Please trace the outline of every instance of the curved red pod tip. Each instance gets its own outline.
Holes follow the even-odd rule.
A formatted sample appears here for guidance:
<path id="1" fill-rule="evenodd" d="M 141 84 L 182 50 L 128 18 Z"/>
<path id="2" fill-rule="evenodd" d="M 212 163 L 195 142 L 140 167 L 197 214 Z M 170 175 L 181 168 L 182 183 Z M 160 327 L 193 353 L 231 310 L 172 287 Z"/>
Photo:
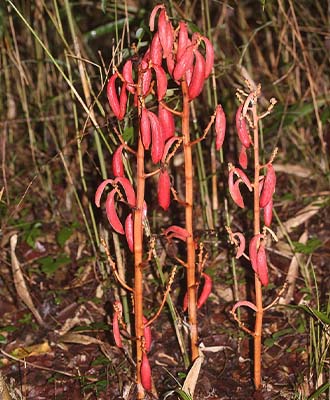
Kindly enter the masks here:
<path id="1" fill-rule="evenodd" d="M 239 164 L 243 167 L 241 168 L 246 169 L 248 165 L 248 159 L 247 154 L 246 147 L 242 145 L 241 148 L 239 155 Z"/>
<path id="2" fill-rule="evenodd" d="M 153 32 L 155 27 L 155 21 L 156 15 L 158 11 L 159 10 L 164 9 L 164 5 L 162 4 L 155 6 L 152 11 L 150 15 L 149 22 L 149 27 L 151 32 Z"/>
<path id="3" fill-rule="evenodd" d="M 150 146 L 151 142 L 151 131 L 150 122 L 148 114 L 149 112 L 146 108 L 142 108 L 140 123 L 140 129 L 142 142 L 145 149 L 148 150 Z"/>
<path id="4" fill-rule="evenodd" d="M 239 138 L 242 144 L 247 148 L 250 146 L 251 140 L 250 138 L 246 121 L 242 114 L 243 105 L 240 105 L 236 113 L 236 127 L 238 135 Z"/>
<path id="5" fill-rule="evenodd" d="M 204 273 L 202 273 L 202 277 L 204 278 L 204 283 L 202 291 L 198 299 L 197 303 L 197 307 L 198 309 L 201 308 L 208 298 L 212 290 L 212 279 L 208 274 Z"/>
<path id="6" fill-rule="evenodd" d="M 275 188 L 276 182 L 276 178 L 275 171 L 272 165 L 273 164 L 268 164 L 267 167 L 267 173 L 264 179 L 263 187 L 260 198 L 260 207 L 262 208 L 266 206 L 272 198 Z"/>
<path id="7" fill-rule="evenodd" d="M 236 303 L 233 307 L 231 311 L 232 312 L 234 313 L 238 307 L 245 306 L 250 308 L 254 311 L 257 312 L 257 308 L 255 304 L 254 304 L 249 301 L 244 300 Z"/>
<path id="8" fill-rule="evenodd" d="M 100 207 L 100 203 L 101 197 L 104 191 L 105 187 L 109 184 L 113 184 L 114 181 L 111 179 L 107 179 L 103 181 L 98 187 L 95 194 L 95 198 L 94 200 L 95 204 L 98 208 Z"/>
<path id="9" fill-rule="evenodd" d="M 160 172 L 158 180 L 158 203 L 165 211 L 168 210 L 170 203 L 170 195 L 171 191 L 170 190 L 171 186 L 170 177 L 167 170 L 166 171 L 165 169 Z"/>
<path id="10" fill-rule="evenodd" d="M 131 207 L 135 207 L 136 203 L 136 197 L 134 189 L 130 181 L 125 177 L 115 177 L 117 178 L 113 181 L 116 183 L 120 183 L 124 190 L 128 205 Z"/>
<path id="11" fill-rule="evenodd" d="M 115 198 L 116 190 L 114 189 L 107 195 L 106 204 L 105 202 L 106 210 L 106 214 L 109 222 L 112 227 L 116 232 L 120 234 L 125 234 L 124 229 L 122 224 L 118 216 L 115 204 Z"/>
<path id="12" fill-rule="evenodd" d="M 172 136 L 167 140 L 165 144 L 163 153 L 161 161 L 163 163 L 165 163 L 170 149 L 175 142 L 179 140 L 180 140 L 180 138 L 176 136 Z"/>
<path id="13" fill-rule="evenodd" d="M 133 78 L 132 62 L 131 60 L 127 60 L 123 67 L 122 71 L 123 79 L 124 77 L 126 84 L 127 82 L 127 89 L 130 93 L 135 94 L 136 90 L 135 89 Z"/>
<path id="14" fill-rule="evenodd" d="M 175 132 L 175 123 L 173 114 L 168 110 L 160 104 L 159 103 L 158 112 L 158 117 L 163 133 L 164 140 L 166 141 L 170 138 L 174 136 Z M 164 151 L 165 153 L 165 148 Z"/>
<path id="15" fill-rule="evenodd" d="M 245 206 L 243 198 L 240 191 L 239 184 L 240 182 L 237 180 L 234 184 L 234 172 L 232 169 L 229 173 L 228 185 L 230 194 L 233 200 L 239 207 L 244 208 Z"/>
<path id="16" fill-rule="evenodd" d="M 151 376 L 151 369 L 148 358 L 145 352 L 144 352 L 142 357 L 141 370 L 141 382 L 144 389 L 148 391 L 151 391 L 152 387 Z"/>
<path id="17" fill-rule="evenodd" d="M 263 209 L 264 217 L 264 222 L 265 226 L 270 227 L 271 223 L 272 223 L 273 209 L 273 200 L 271 199 L 266 205 Z"/>
<path id="18" fill-rule="evenodd" d="M 116 73 L 112 75 L 108 81 L 107 88 L 107 96 L 110 107 L 117 118 L 119 118 L 120 114 L 120 106 L 117 92 L 115 84 L 116 78 L 117 80 L 118 74 Z"/>
<path id="19" fill-rule="evenodd" d="M 173 225 L 169 227 L 164 231 L 164 235 L 169 239 L 173 238 L 173 237 L 183 241 L 186 241 L 188 237 L 190 237 L 191 236 L 188 231 L 184 228 L 174 225 Z"/>
<path id="20" fill-rule="evenodd" d="M 265 247 L 264 242 L 262 242 L 259 247 L 257 255 L 257 267 L 258 271 L 257 274 L 259 278 L 261 283 L 263 286 L 267 286 L 269 282 L 268 278 L 268 274 L 267 259 Z"/>
<path id="21" fill-rule="evenodd" d="M 150 57 L 153 64 L 154 65 L 161 65 L 162 61 L 163 51 L 161 43 L 159 37 L 159 33 L 157 32 L 155 33 L 150 46 Z"/>
<path id="22" fill-rule="evenodd" d="M 223 144 L 225 136 L 226 128 L 226 117 L 223 109 L 221 105 L 219 104 L 216 108 L 215 126 L 216 138 L 215 140 L 216 150 L 220 150 Z"/>
<path id="23" fill-rule="evenodd" d="M 192 100 L 198 96 L 202 91 L 205 79 L 205 62 L 204 58 L 201 53 L 197 50 L 195 52 L 195 62 L 192 76 L 191 81 L 188 88 L 189 99 Z"/>
<path id="24" fill-rule="evenodd" d="M 263 238 L 263 234 L 258 234 L 254 236 L 253 237 L 250 241 L 249 248 L 249 254 L 251 265 L 255 273 L 258 274 L 258 264 L 257 257 L 258 247 L 257 247 L 259 239 L 262 238 Z"/>
<path id="25" fill-rule="evenodd" d="M 112 167 L 113 173 L 115 177 L 120 177 L 124 176 L 124 171 L 123 158 L 122 153 L 124 146 L 122 143 L 116 150 L 113 155 L 112 160 Z"/>
<path id="26" fill-rule="evenodd" d="M 130 251 L 133 252 L 134 250 L 134 225 L 133 216 L 131 212 L 126 218 L 125 223 L 125 234 L 128 246 Z"/>

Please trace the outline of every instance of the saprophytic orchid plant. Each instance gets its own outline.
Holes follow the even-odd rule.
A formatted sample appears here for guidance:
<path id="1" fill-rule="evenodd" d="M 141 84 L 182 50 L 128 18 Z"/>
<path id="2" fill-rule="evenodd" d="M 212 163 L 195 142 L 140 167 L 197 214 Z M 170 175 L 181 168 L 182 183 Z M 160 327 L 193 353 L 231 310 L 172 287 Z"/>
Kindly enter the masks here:
<path id="1" fill-rule="evenodd" d="M 148 321 L 144 318 L 143 301 L 143 270 L 150 257 L 145 256 L 148 252 L 144 243 L 144 227 L 147 217 L 147 205 L 145 201 L 145 183 L 148 178 L 158 175 L 157 192 L 158 205 L 165 211 L 169 209 L 172 197 L 185 208 L 185 226 L 171 225 L 162 231 L 167 240 L 179 239 L 186 244 L 186 260 L 176 258 L 174 262 L 186 268 L 187 286 L 186 306 L 188 310 L 192 361 L 198 357 L 197 309 L 202 306 L 211 292 L 212 282 L 210 277 L 204 272 L 205 258 L 202 245 L 198 246 L 194 238 L 193 215 L 193 146 L 204 139 L 214 123 L 216 135 L 216 148 L 220 149 L 224 140 L 226 124 L 225 115 L 221 106 L 217 106 L 200 138 L 192 140 L 190 133 L 190 104 L 202 91 L 204 83 L 211 73 L 214 61 L 214 51 L 209 39 L 197 32 L 190 36 L 186 22 L 180 21 L 178 27 L 174 28 L 163 5 L 158 5 L 152 11 L 149 24 L 153 37 L 150 45 L 139 61 L 127 60 L 120 71 L 116 66 L 107 84 L 107 96 L 111 110 L 119 122 L 127 118 L 127 108 L 137 108 L 137 130 L 135 146 L 130 148 L 116 129 L 120 143 L 112 158 L 113 179 L 107 179 L 98 186 L 95 197 L 95 204 L 99 207 L 102 194 L 109 184 L 112 188 L 106 198 L 105 207 L 108 220 L 111 226 L 118 234 L 126 236 L 127 245 L 134 258 L 134 284 L 132 288 L 120 279 L 115 267 L 113 268 L 120 284 L 133 293 L 134 323 L 135 327 L 137 398 L 144 399 L 144 391 L 152 390 L 151 370 L 148 358 L 150 347 L 150 325 L 159 314 L 165 301 L 163 301 L 158 312 Z M 185 175 L 185 198 L 181 200 L 171 182 L 170 173 L 170 161 L 183 147 Z M 117 346 L 122 347 L 120 331 L 124 328 L 121 303 L 117 301 L 114 306 L 113 331 Z M 135 158 L 136 167 L 132 183 L 126 176 L 123 161 L 123 152 Z M 179 87 L 181 102 L 169 96 L 167 89 L 169 80 Z M 169 292 L 174 276 L 174 271 L 170 276 L 164 294 L 164 300 Z M 197 291 L 200 281 L 205 282 L 198 300 Z M 122 216 L 118 210 L 119 206 L 127 210 L 123 223 Z M 199 247 L 199 256 L 196 263 L 196 251 Z M 155 22 L 158 17 L 157 30 Z"/>
<path id="2" fill-rule="evenodd" d="M 236 128 L 241 148 L 239 156 L 239 163 L 241 168 L 229 164 L 229 172 L 228 185 L 230 194 L 234 202 L 241 208 L 245 208 L 245 202 L 241 190 L 241 185 L 245 186 L 248 192 L 253 192 L 253 235 L 250 239 L 249 244 L 248 254 L 245 253 L 246 236 L 240 232 L 233 232 L 227 227 L 230 239 L 237 249 L 236 258 L 244 257 L 249 260 L 255 276 L 255 304 L 245 300 L 237 302 L 230 311 L 243 330 L 253 336 L 254 340 L 254 383 L 257 390 L 261 388 L 261 361 L 262 327 L 264 311 L 271 306 L 263 307 L 262 287 L 266 287 L 269 282 L 267 262 L 266 244 L 268 235 L 276 238 L 270 228 L 272 220 L 273 204 L 273 195 L 275 190 L 276 178 L 273 163 L 277 150 L 275 149 L 265 164 L 260 164 L 260 147 L 259 124 L 260 120 L 269 114 L 276 103 L 275 99 L 271 98 L 269 108 L 260 116 L 257 112 L 257 104 L 261 89 L 260 86 L 254 88 L 247 82 L 249 94 L 241 90 L 236 94 L 241 104 L 236 113 Z M 248 307 L 256 313 L 254 331 L 250 330 L 241 322 L 236 313 L 237 308 L 242 306 Z M 249 158 L 248 153 L 251 149 L 254 175 L 252 181 L 243 170 L 247 170 Z M 261 209 L 263 213 L 263 220 L 261 216 Z M 249 131 L 252 130 L 252 138 Z"/>

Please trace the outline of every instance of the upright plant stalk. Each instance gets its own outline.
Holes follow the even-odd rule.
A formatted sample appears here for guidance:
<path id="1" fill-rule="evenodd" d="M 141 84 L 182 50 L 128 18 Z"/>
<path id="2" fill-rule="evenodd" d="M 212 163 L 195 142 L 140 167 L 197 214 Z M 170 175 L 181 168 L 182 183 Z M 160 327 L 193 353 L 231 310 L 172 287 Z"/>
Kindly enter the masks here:
<path id="1" fill-rule="evenodd" d="M 186 80 L 183 80 L 181 84 L 183 99 L 182 122 L 182 130 L 184 154 L 185 176 L 185 221 L 186 229 L 189 234 L 187 241 L 187 280 L 188 302 L 188 310 L 190 331 L 191 349 L 191 355 L 193 361 L 199 356 L 198 349 L 197 307 L 196 295 L 195 247 L 193 229 L 193 175 L 192 150 L 190 141 L 189 118 L 189 103 L 188 86 Z"/>
<path id="2" fill-rule="evenodd" d="M 276 102 L 275 98 L 270 100 L 270 105 L 267 111 L 259 116 L 257 112 L 257 102 L 261 90 L 260 86 L 252 89 L 249 84 L 250 93 L 246 94 L 242 91 L 238 91 L 237 96 L 241 103 L 236 114 L 236 127 L 241 146 L 239 162 L 242 169 L 229 164 L 229 190 L 232 198 L 239 207 L 245 208 L 244 200 L 240 190 L 240 184 L 244 184 L 253 195 L 253 235 L 249 244 L 249 256 L 245 253 L 245 236 L 239 232 L 234 233 L 227 227 L 231 242 L 237 246 L 236 258 L 244 257 L 250 260 L 251 266 L 254 271 L 255 291 L 255 304 L 245 300 L 236 302 L 231 312 L 241 328 L 252 336 L 254 341 L 254 384 L 257 391 L 261 388 L 262 381 L 261 377 L 262 329 L 264 311 L 269 308 L 272 304 L 264 308 L 262 296 L 262 286 L 268 286 L 268 272 L 266 251 L 265 246 L 267 233 L 272 222 L 273 194 L 275 190 L 276 178 L 272 163 L 276 153 L 276 149 L 266 164 L 260 166 L 259 143 L 259 121 L 270 113 Z M 253 332 L 241 322 L 236 310 L 242 306 L 247 306 L 255 312 L 255 322 Z M 248 150 L 252 145 L 253 151 L 253 163 L 254 175 L 252 184 L 243 170 L 247 169 L 248 163 Z M 261 210 L 263 210 L 263 226 L 261 230 Z M 249 127 L 253 130 L 252 140 L 249 132 Z M 266 173 L 260 173 L 266 168 Z M 234 180 L 235 175 L 238 179 Z"/>

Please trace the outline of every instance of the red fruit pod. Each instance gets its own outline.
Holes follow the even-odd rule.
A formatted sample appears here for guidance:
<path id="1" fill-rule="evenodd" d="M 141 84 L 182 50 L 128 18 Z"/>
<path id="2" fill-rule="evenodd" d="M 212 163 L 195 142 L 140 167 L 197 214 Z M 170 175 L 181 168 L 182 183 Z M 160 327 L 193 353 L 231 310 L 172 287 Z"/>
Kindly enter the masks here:
<path id="1" fill-rule="evenodd" d="M 150 46 L 150 58 L 154 66 L 155 65 L 161 65 L 162 61 L 162 57 L 163 53 L 162 46 L 159 37 L 159 33 L 157 32 L 155 33 Z"/>
<path id="2" fill-rule="evenodd" d="M 178 81 L 183 77 L 187 70 L 193 66 L 194 54 L 194 45 L 189 45 L 185 50 L 181 57 L 177 61 L 177 62 L 173 71 L 173 78 Z"/>
<path id="3" fill-rule="evenodd" d="M 142 356 L 141 371 L 141 382 L 144 389 L 148 391 L 151 391 L 152 387 L 151 376 L 151 370 L 148 358 L 145 352 L 144 352 Z"/>
<path id="4" fill-rule="evenodd" d="M 148 115 L 150 122 L 152 140 L 151 149 L 151 156 L 153 163 L 157 163 L 161 160 L 164 149 L 164 144 L 165 144 L 161 127 L 157 116 L 153 113 L 149 111 Z"/>
<path id="5" fill-rule="evenodd" d="M 125 234 L 124 229 L 122 224 L 118 216 L 117 211 L 115 205 L 115 199 L 116 190 L 114 189 L 107 195 L 106 204 L 105 202 L 106 210 L 106 214 L 109 222 L 112 227 L 116 232 L 120 234 Z"/>
<path id="6" fill-rule="evenodd" d="M 117 72 L 110 77 L 110 78 L 107 85 L 107 96 L 109 104 L 113 112 L 118 119 L 120 115 L 120 108 L 118 96 L 116 89 L 115 82 L 118 76 Z"/>
<path id="7" fill-rule="evenodd" d="M 239 155 L 239 164 L 243 167 L 241 168 L 246 169 L 248 165 L 248 161 L 246 147 L 242 145 L 241 148 Z"/>
<path id="8" fill-rule="evenodd" d="M 197 303 L 197 307 L 198 309 L 201 308 L 208 298 L 211 292 L 212 288 L 212 279 L 208 274 L 204 273 L 202 273 L 202 277 L 204 278 L 204 283 L 202 291 L 198 299 Z"/>
<path id="9" fill-rule="evenodd" d="M 267 173 L 265 178 L 264 181 L 262 192 L 260 198 L 260 207 L 262 208 L 266 206 L 272 198 L 275 188 L 276 182 L 276 178 L 275 171 L 272 165 L 273 164 L 268 164 L 267 167 Z"/>
<path id="10" fill-rule="evenodd" d="M 209 76 L 212 71 L 212 70 L 214 63 L 214 49 L 209 39 L 204 36 L 203 36 L 200 38 L 204 41 L 206 49 L 205 54 L 205 70 L 204 77 L 205 79 Z"/>
<path id="11" fill-rule="evenodd" d="M 120 100 L 119 104 L 120 108 L 120 113 L 118 117 L 119 120 L 122 120 L 124 117 L 126 113 L 127 99 L 127 93 L 126 88 L 127 90 L 127 85 L 125 82 L 122 86 L 120 96 Z"/>
<path id="12" fill-rule="evenodd" d="M 148 150 L 150 146 L 151 142 L 151 132 L 150 121 L 148 115 L 149 111 L 145 108 L 142 108 L 140 124 L 141 139 L 145 149 Z"/>
<path id="13" fill-rule="evenodd" d="M 260 238 L 263 238 L 263 234 L 256 234 L 251 240 L 249 246 L 249 254 L 251 265 L 254 271 L 258 274 L 258 268 L 257 253 L 258 247 L 257 249 L 258 242 Z"/>
<path id="14" fill-rule="evenodd" d="M 205 79 L 205 62 L 204 58 L 201 53 L 197 50 L 195 52 L 195 62 L 192 76 L 191 81 L 188 88 L 189 99 L 191 100 L 197 97 L 202 91 Z"/>
<path id="15" fill-rule="evenodd" d="M 151 328 L 150 325 L 146 327 L 144 327 L 144 331 L 145 347 L 145 351 L 148 353 L 150 350 L 152 342 Z M 145 325 L 149 322 L 148 321 L 143 315 L 143 322 Z"/>
<path id="16" fill-rule="evenodd" d="M 235 232 L 237 233 L 233 233 L 233 237 L 237 237 L 239 240 L 239 246 L 237 248 L 236 259 L 239 259 L 243 254 L 245 250 L 245 238 L 243 234 L 239 232 Z"/>
<path id="17" fill-rule="evenodd" d="M 170 202 L 170 195 L 171 191 L 170 190 L 171 186 L 170 177 L 167 170 L 166 171 L 165 169 L 160 172 L 158 182 L 158 203 L 165 211 L 169 208 Z"/>
<path id="18" fill-rule="evenodd" d="M 242 144 L 247 148 L 249 148 L 251 141 L 249 134 L 248 129 L 245 118 L 244 118 L 242 114 L 243 104 L 242 106 L 241 104 L 236 113 L 236 127 L 238 135 L 238 136 Z"/>
<path id="19" fill-rule="evenodd" d="M 134 189 L 132 185 L 128 179 L 124 177 L 118 177 L 113 181 L 116 183 L 120 183 L 124 190 L 128 205 L 131 207 L 135 207 L 136 203 L 136 198 Z"/>
<path id="20" fill-rule="evenodd" d="M 161 161 L 164 164 L 168 155 L 170 149 L 174 143 L 175 142 L 179 140 L 181 138 L 172 136 L 172 137 L 167 140 L 165 144 L 163 153 Z"/>
<path id="21" fill-rule="evenodd" d="M 115 177 L 120 177 L 124 176 L 124 171 L 123 158 L 122 153 L 124 146 L 121 144 L 116 150 L 113 155 L 112 160 L 112 167 L 113 173 Z"/>
<path id="22" fill-rule="evenodd" d="M 125 223 L 125 234 L 128 246 L 130 251 L 133 252 L 134 250 L 134 225 L 133 216 L 131 212 L 126 218 Z"/>
<path id="23" fill-rule="evenodd" d="M 174 136 L 175 132 L 175 123 L 173 114 L 168 110 L 160 104 L 159 103 L 158 112 L 158 118 L 163 132 L 163 136 L 165 141 L 170 138 Z"/>
<path id="24" fill-rule="evenodd" d="M 264 220 L 264 224 L 268 227 L 270 227 L 272 221 L 273 211 L 273 200 L 271 199 L 266 205 L 263 209 Z"/>
<path id="25" fill-rule="evenodd" d="M 157 97 L 158 101 L 161 101 L 164 97 L 166 95 L 167 87 L 167 79 L 166 74 L 164 70 L 161 66 L 157 65 L 153 65 L 156 75 L 157 87 Z"/>
<path id="26" fill-rule="evenodd" d="M 149 27 L 151 32 L 155 31 L 154 30 L 155 21 L 156 15 L 159 9 L 164 9 L 164 5 L 162 4 L 159 5 L 155 6 L 152 11 L 150 15 L 149 22 Z"/>
<path id="27" fill-rule="evenodd" d="M 169 227 L 164 231 L 164 235 L 169 239 L 173 238 L 173 237 L 183 241 L 186 241 L 188 237 L 190 237 L 191 236 L 188 231 L 184 228 L 174 225 L 173 225 Z"/>
<path id="28" fill-rule="evenodd" d="M 247 187 L 249 189 L 250 193 L 253 189 L 250 181 L 246 174 L 240 169 L 235 167 L 236 168 L 233 168 L 234 173 L 239 176 L 239 177 Z"/>
<path id="29" fill-rule="evenodd" d="M 106 179 L 99 185 L 96 191 L 94 200 L 95 204 L 99 209 L 100 205 L 100 200 L 105 188 L 108 184 L 112 184 L 113 186 L 114 181 L 111 179 Z"/>
<path id="30" fill-rule="evenodd" d="M 166 59 L 167 69 L 170 75 L 173 76 L 173 71 L 175 67 L 175 63 L 174 58 L 172 53 L 170 53 Z"/>
<path id="31" fill-rule="evenodd" d="M 126 84 L 127 82 L 127 89 L 130 93 L 134 94 L 136 90 L 135 89 L 133 78 L 132 66 L 132 62 L 131 60 L 127 60 L 123 67 L 122 71 L 123 79 L 124 77 Z"/>
<path id="32" fill-rule="evenodd" d="M 173 36 L 174 35 L 172 26 L 170 22 L 171 21 L 168 21 L 167 15 L 165 9 L 162 9 L 159 16 L 158 23 L 158 29 L 160 41 L 163 49 L 163 54 L 164 58 L 168 58 L 166 57 L 171 53 L 174 39 Z"/>
<path id="33" fill-rule="evenodd" d="M 186 49 L 188 45 L 190 45 L 189 41 L 187 25 L 185 22 L 181 21 L 179 23 L 179 29 L 178 42 L 176 55 L 176 59 L 179 60 L 183 54 Z"/>
<path id="34" fill-rule="evenodd" d="M 263 286 L 267 286 L 269 281 L 268 280 L 268 273 L 267 260 L 265 247 L 264 242 L 262 242 L 259 247 L 257 255 L 257 274 L 260 280 L 260 281 Z"/>
<path id="35" fill-rule="evenodd" d="M 252 303 L 248 301 L 244 300 L 236 303 L 233 307 L 231 311 L 233 314 L 236 310 L 236 309 L 242 306 L 245 306 L 250 308 L 254 311 L 257 312 L 257 307 Z"/>
<path id="36" fill-rule="evenodd" d="M 225 114 L 221 105 L 216 106 L 215 126 L 216 137 L 215 142 L 216 150 L 220 150 L 223 144 L 225 136 L 226 126 L 226 118 Z"/>
<path id="37" fill-rule="evenodd" d="M 234 184 L 234 170 L 232 170 L 229 172 L 229 176 L 228 185 L 230 194 L 233 200 L 239 207 L 243 208 L 245 207 L 243 198 L 240 191 L 239 186 L 240 181 L 236 181 Z"/>

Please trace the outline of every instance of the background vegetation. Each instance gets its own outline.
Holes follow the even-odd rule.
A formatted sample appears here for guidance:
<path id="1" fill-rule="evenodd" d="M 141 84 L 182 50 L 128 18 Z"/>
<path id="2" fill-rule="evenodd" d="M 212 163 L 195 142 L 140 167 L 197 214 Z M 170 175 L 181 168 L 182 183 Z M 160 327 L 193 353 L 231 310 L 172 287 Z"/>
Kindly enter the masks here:
<path id="1" fill-rule="evenodd" d="M 104 255 L 99 247 L 100 235 L 108 240 L 117 256 L 122 254 L 102 212 L 93 207 L 94 190 L 102 180 L 111 174 L 111 155 L 115 147 L 114 124 L 106 99 L 104 85 L 113 65 L 118 65 L 132 53 L 135 43 L 145 50 L 150 38 L 148 20 L 154 1 L 82 1 L 57 0 L 16 1 L 8 0 L 0 4 L 0 64 L 1 194 L 0 339 L 2 343 L 0 358 L 3 375 L 15 378 L 10 387 L 12 397 L 36 399 L 51 395 L 60 398 L 133 398 L 134 370 L 125 356 L 115 347 L 111 335 L 111 306 L 117 289 Z M 294 278 L 292 296 L 268 312 L 264 356 L 266 386 L 263 398 L 313 399 L 329 396 L 329 330 L 330 322 L 329 271 L 329 144 L 330 10 L 325 1 L 185 1 L 166 1 L 172 19 L 185 18 L 192 30 L 198 29 L 212 40 L 216 56 L 214 74 L 196 105 L 195 135 L 200 134 L 212 112 L 214 92 L 226 111 L 228 127 L 223 153 L 217 156 L 218 193 L 212 191 L 211 139 L 195 153 L 197 178 L 196 201 L 203 206 L 196 209 L 196 231 L 207 244 L 210 255 L 208 269 L 214 280 L 213 294 L 200 316 L 200 337 L 205 343 L 224 347 L 221 352 L 211 355 L 202 370 L 200 387 L 195 398 L 247 398 L 251 376 L 242 359 L 249 357 L 249 340 L 237 328 L 228 313 L 235 298 L 246 298 L 251 279 L 242 265 L 234 265 L 224 226 L 229 220 L 233 226 L 241 227 L 241 213 L 227 197 L 226 162 L 236 162 L 238 152 L 233 122 L 237 104 L 235 93 L 247 77 L 262 85 L 262 104 L 267 108 L 266 98 L 276 97 L 278 104 L 262 126 L 264 150 L 280 147 L 274 166 L 278 180 L 275 202 L 278 242 L 270 255 L 271 283 L 265 298 L 271 301 L 290 273 Z M 170 318 L 165 313 L 153 327 L 155 347 L 151 361 L 163 394 L 182 383 L 186 372 L 177 349 Z M 36 323 L 35 316 L 17 288 L 13 266 L 16 256 L 34 307 L 48 328 Z M 155 203 L 150 216 L 150 225 L 155 233 L 169 221 L 181 218 L 179 214 L 163 215 Z M 157 303 L 152 280 L 150 285 L 150 314 Z M 172 172 L 177 186 L 183 176 L 179 164 Z M 123 134 L 128 141 L 134 131 L 128 123 Z M 178 281 L 174 294 L 179 308 L 181 292 Z M 17 234 L 17 248 L 10 239 Z M 173 343 L 165 339 L 173 335 Z"/>

